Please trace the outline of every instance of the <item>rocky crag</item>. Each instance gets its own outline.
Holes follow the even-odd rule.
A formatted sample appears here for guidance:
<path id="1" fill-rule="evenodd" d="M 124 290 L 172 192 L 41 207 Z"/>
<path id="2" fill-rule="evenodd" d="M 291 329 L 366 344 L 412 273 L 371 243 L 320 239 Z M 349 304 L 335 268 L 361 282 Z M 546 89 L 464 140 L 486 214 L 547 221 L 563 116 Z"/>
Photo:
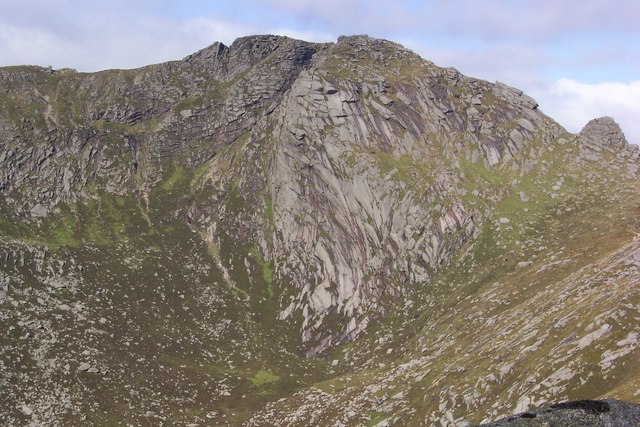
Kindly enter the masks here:
<path id="1" fill-rule="evenodd" d="M 135 69 L 85 73 L 25 66 L 0 68 L 0 317 L 5 328 L 0 351 L 0 420 L 2 424 L 329 425 L 464 425 L 483 422 L 564 399 L 640 399 L 640 291 L 640 154 L 610 117 L 593 120 L 574 136 L 541 112 L 536 101 L 511 86 L 465 77 L 454 69 L 438 67 L 397 44 L 364 36 L 341 37 L 337 43 L 315 44 L 274 36 L 238 38 L 230 47 L 217 43 L 179 61 Z"/>

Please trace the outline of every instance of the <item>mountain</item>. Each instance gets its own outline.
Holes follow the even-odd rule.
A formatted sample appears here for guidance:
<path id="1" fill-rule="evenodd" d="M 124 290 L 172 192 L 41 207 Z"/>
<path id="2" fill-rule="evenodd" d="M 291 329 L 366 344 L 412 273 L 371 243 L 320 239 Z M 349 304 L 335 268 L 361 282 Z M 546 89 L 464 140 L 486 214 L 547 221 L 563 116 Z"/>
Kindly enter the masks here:
<path id="1" fill-rule="evenodd" d="M 181 60 L 135 69 L 85 73 L 28 66 L 0 68 L 0 316 L 5 332 L 0 339 L 0 422 L 4 425 L 466 425 L 485 422 L 565 400 L 613 398 L 640 401 L 640 154 L 610 117 L 594 119 L 576 136 L 541 112 L 536 101 L 516 88 L 464 76 L 453 68 L 440 68 L 395 43 L 362 36 L 340 37 L 336 43 L 316 44 L 275 36 L 242 37 L 229 46 L 217 43 Z"/>

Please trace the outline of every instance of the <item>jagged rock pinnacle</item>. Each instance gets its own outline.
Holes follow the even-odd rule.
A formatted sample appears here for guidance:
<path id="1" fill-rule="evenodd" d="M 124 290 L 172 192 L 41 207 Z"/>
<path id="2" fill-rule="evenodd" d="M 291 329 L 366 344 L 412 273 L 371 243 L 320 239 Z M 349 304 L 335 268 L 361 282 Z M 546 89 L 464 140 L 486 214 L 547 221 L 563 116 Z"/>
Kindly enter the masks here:
<path id="1" fill-rule="evenodd" d="M 579 134 L 580 138 L 591 142 L 598 141 L 602 144 L 608 145 L 627 146 L 628 144 L 627 140 L 619 125 L 612 117 L 605 116 L 590 120 L 584 127 Z"/>

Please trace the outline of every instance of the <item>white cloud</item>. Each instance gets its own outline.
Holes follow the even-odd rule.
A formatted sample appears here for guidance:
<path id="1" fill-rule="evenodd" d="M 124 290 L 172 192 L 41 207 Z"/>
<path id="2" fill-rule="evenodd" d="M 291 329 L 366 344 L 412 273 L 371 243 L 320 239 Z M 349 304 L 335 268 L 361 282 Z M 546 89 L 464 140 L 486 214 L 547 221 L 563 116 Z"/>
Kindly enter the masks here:
<path id="1" fill-rule="evenodd" d="M 603 116 L 611 116 L 619 123 L 629 142 L 635 144 L 640 143 L 640 101 L 640 81 L 635 81 L 628 83 L 611 83 L 589 84 L 581 83 L 567 78 L 563 78 L 558 80 L 545 90 L 536 90 L 535 96 L 544 112 L 556 120 L 571 132 L 578 132 L 590 119 Z"/>

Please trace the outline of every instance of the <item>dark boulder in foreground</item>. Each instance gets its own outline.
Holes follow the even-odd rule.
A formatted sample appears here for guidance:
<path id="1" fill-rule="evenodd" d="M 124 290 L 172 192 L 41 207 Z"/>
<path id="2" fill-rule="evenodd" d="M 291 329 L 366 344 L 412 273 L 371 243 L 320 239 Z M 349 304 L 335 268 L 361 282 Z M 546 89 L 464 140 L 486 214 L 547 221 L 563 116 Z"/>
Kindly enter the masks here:
<path id="1" fill-rule="evenodd" d="M 631 427 L 640 426 L 640 405 L 623 401 L 606 399 L 608 400 L 585 400 L 565 402 L 553 405 L 547 408 L 538 409 L 514 415 L 489 424 L 484 424 L 481 426 L 538 426 L 561 427 L 573 426 Z"/>

